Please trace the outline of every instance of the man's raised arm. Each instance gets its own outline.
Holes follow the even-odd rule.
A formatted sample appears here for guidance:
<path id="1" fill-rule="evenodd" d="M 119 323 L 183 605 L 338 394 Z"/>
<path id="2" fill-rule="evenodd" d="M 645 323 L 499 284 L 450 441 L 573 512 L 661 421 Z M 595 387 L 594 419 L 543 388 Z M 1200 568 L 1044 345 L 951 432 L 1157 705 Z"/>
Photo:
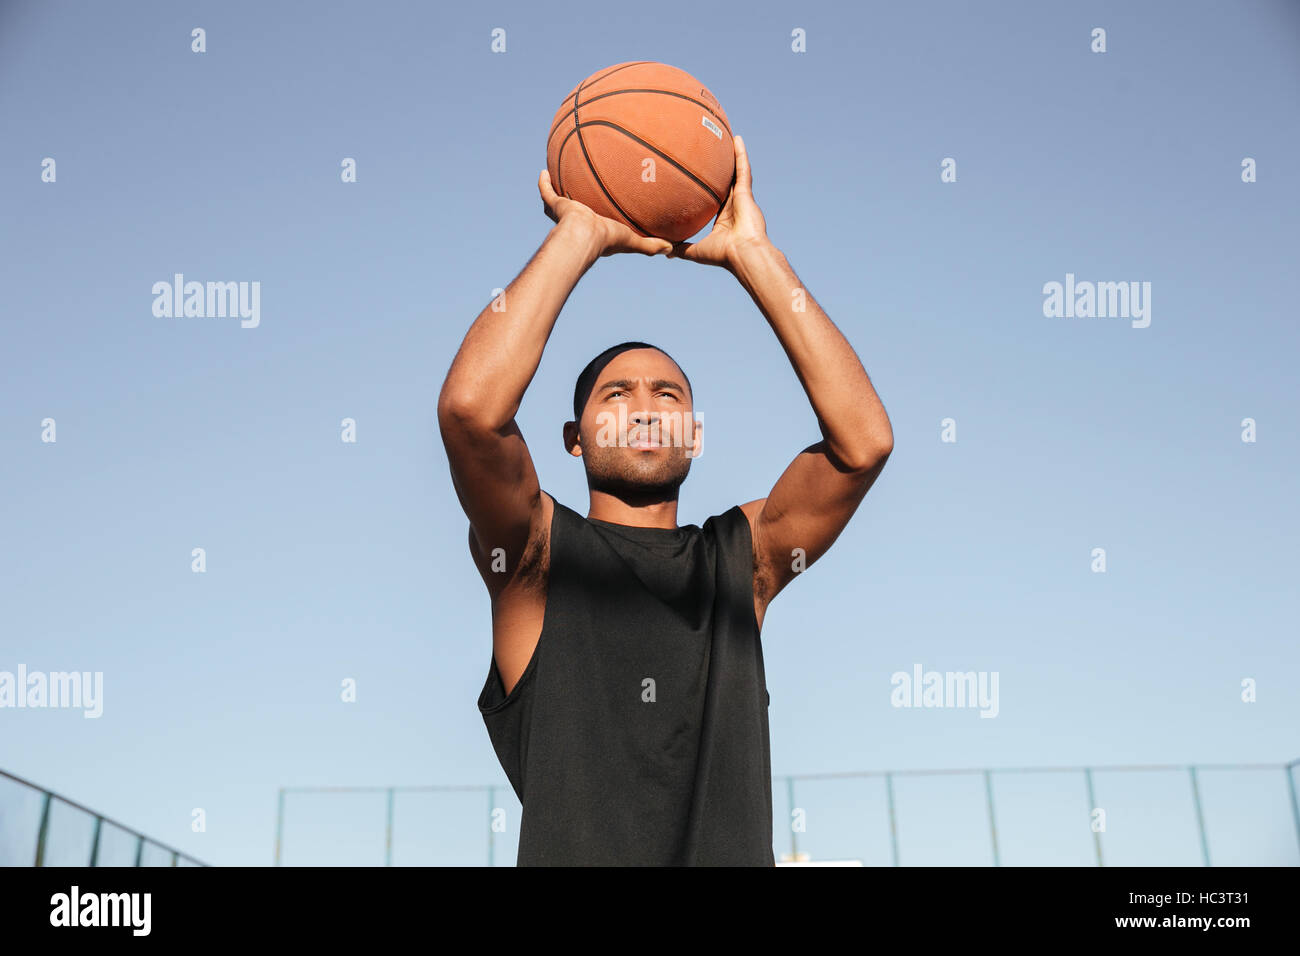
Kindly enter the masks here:
<path id="1" fill-rule="evenodd" d="M 756 600 L 764 606 L 797 574 L 827 551 L 849 521 L 893 450 L 893 438 L 888 416 L 852 346 L 802 285 L 781 252 L 769 244 L 749 247 L 736 258 L 735 273 L 769 321 L 807 395 L 817 417 L 822 439 L 803 450 L 789 465 L 766 498 L 743 506 L 754 532 Z M 805 311 L 792 310 L 792 293 L 803 299 Z"/>
<path id="2" fill-rule="evenodd" d="M 577 282 L 598 258 L 618 252 L 662 253 L 671 247 L 666 241 L 639 237 L 623 225 L 597 215 L 584 205 L 555 195 L 545 171 L 538 180 L 546 214 L 556 223 L 537 252 L 500 297 L 484 308 L 467 333 L 447 375 L 438 400 L 438 419 L 456 493 L 470 522 L 472 539 L 482 557 L 501 547 L 506 555 L 507 573 L 501 576 L 503 586 L 513 575 L 530 539 L 541 530 L 540 486 L 529 452 L 514 418 L 536 370 L 555 321 Z"/>
<path id="3" fill-rule="evenodd" d="M 751 524 L 755 561 L 755 613 L 761 625 L 766 605 L 798 572 L 824 554 L 845 527 L 893 450 L 893 436 L 888 416 L 852 346 L 806 290 L 783 255 L 767 237 L 765 220 L 752 195 L 752 173 L 742 138 L 736 136 L 736 182 L 709 235 L 697 243 L 678 243 L 672 257 L 724 267 L 734 274 L 762 312 L 785 351 L 817 417 L 823 439 L 803 450 L 785 470 L 767 497 L 741 505 Z"/>

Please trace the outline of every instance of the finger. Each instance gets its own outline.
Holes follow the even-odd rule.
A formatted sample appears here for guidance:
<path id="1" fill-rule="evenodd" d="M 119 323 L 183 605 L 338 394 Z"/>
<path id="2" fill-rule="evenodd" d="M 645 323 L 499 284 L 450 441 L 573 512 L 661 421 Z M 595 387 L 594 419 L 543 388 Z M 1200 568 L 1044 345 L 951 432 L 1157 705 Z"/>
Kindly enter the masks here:
<path id="1" fill-rule="evenodd" d="M 745 145 L 741 136 L 737 135 L 734 138 L 736 169 L 736 185 L 748 191 L 752 186 L 752 175 Z"/>
<path id="2" fill-rule="evenodd" d="M 540 193 L 544 201 L 549 207 L 559 198 L 552 187 L 548 170 L 543 170 L 539 175 L 538 185 Z"/>
<path id="3" fill-rule="evenodd" d="M 689 251 L 695 243 L 683 241 L 673 244 L 671 251 L 666 255 L 670 258 L 690 258 Z"/>

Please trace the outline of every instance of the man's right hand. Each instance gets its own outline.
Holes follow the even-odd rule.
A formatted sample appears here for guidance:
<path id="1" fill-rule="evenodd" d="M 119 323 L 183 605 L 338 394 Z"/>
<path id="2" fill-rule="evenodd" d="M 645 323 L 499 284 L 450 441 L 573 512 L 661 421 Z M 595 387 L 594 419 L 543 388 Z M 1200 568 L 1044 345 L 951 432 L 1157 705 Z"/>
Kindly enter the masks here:
<path id="1" fill-rule="evenodd" d="M 640 236 L 627 225 L 599 215 L 583 203 L 556 194 L 550 180 L 549 171 L 543 170 L 540 174 L 538 184 L 546 215 L 558 225 L 561 220 L 590 232 L 596 242 L 601 257 L 619 253 L 639 253 L 652 256 L 667 253 L 673 249 L 672 243 L 663 239 Z"/>

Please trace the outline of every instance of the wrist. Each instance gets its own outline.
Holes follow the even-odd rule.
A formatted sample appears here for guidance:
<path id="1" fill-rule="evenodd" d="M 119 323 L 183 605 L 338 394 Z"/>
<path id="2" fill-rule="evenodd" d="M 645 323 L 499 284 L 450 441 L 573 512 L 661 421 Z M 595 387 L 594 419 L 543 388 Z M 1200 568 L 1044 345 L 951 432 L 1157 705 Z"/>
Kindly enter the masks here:
<path id="1" fill-rule="evenodd" d="M 731 249 L 725 266 L 739 279 L 743 282 L 758 269 L 771 262 L 776 257 L 780 257 L 781 253 L 767 237 L 749 240 Z"/>
<path id="2" fill-rule="evenodd" d="M 582 254 L 587 265 L 593 264 L 603 253 L 603 238 L 597 224 L 576 216 L 561 217 L 551 231 L 551 235 L 558 238 L 567 245 L 577 250 Z"/>

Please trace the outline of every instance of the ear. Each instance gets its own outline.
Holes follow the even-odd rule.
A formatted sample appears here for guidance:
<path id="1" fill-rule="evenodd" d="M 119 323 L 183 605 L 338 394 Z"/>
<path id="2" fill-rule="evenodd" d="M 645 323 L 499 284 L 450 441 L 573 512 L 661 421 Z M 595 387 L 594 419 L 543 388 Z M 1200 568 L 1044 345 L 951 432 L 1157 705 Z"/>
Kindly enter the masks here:
<path id="1" fill-rule="evenodd" d="M 571 455 L 575 457 L 581 457 L 582 450 L 577 421 L 567 421 L 563 427 L 563 439 L 565 450 Z"/>
<path id="2" fill-rule="evenodd" d="M 692 439 L 688 448 L 688 456 L 693 459 L 701 456 L 703 447 L 703 423 L 698 417 L 692 416 L 693 424 L 693 430 Z"/>

